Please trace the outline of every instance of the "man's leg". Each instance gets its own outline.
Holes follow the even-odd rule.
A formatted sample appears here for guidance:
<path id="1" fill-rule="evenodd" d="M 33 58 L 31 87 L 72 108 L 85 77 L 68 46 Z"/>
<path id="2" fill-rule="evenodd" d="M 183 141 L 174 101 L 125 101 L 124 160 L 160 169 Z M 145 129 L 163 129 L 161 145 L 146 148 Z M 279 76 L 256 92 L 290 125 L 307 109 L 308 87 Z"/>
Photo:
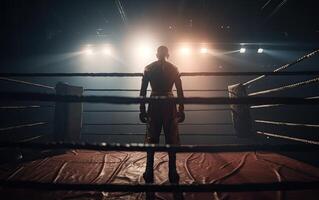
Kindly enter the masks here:
<path id="1" fill-rule="evenodd" d="M 149 120 L 147 124 L 146 134 L 145 139 L 145 143 L 148 144 L 158 144 L 159 142 L 160 135 L 162 126 L 162 120 L 155 115 L 152 110 L 152 112 L 149 112 Z M 154 181 L 154 175 L 153 171 L 154 161 L 154 151 L 148 151 L 147 153 L 146 168 L 145 173 L 144 171 L 143 177 L 146 183 L 153 183 Z"/>
<path id="2" fill-rule="evenodd" d="M 181 144 L 180 143 L 178 127 L 178 125 L 176 117 L 177 110 L 176 109 L 176 105 L 173 103 L 169 103 L 166 108 L 163 119 L 163 125 L 165 136 L 165 140 L 166 144 L 177 145 Z M 169 179 L 171 183 L 178 183 L 179 181 L 179 177 L 176 168 L 176 153 L 172 152 L 169 152 Z"/>
<path id="3" fill-rule="evenodd" d="M 165 124 L 164 122 L 164 126 L 165 138 L 166 144 L 179 145 L 180 145 L 180 143 L 178 127 L 177 119 L 170 119 L 172 120 L 167 120 Z M 170 183 L 178 184 L 180 179 L 179 175 L 177 171 L 176 162 L 176 153 L 174 152 L 170 152 L 168 153 L 169 159 L 169 172 L 168 174 Z M 174 194 L 173 192 L 174 200 L 183 200 L 183 193 L 179 192 L 175 192 Z"/>
<path id="4" fill-rule="evenodd" d="M 178 125 L 176 119 L 168 119 L 170 120 L 165 120 L 164 126 L 165 140 L 166 144 L 177 145 L 181 144 L 180 143 L 179 135 L 178 130 Z M 169 157 L 169 179 L 171 183 L 178 183 L 179 181 L 179 176 L 177 172 L 176 165 L 176 153 L 174 152 L 170 152 L 168 153 Z"/>
<path id="5" fill-rule="evenodd" d="M 159 113 L 154 110 L 154 105 L 153 108 L 149 109 L 149 120 L 147 124 L 146 134 L 145 139 L 145 143 L 148 144 L 158 144 L 162 127 L 162 121 L 157 114 Z M 154 151 L 147 151 L 146 168 L 144 174 L 143 172 L 143 177 L 145 181 L 145 183 L 154 183 L 154 173 L 153 169 L 154 163 Z M 146 200 L 151 200 L 155 199 L 155 193 L 153 192 L 146 192 Z"/>

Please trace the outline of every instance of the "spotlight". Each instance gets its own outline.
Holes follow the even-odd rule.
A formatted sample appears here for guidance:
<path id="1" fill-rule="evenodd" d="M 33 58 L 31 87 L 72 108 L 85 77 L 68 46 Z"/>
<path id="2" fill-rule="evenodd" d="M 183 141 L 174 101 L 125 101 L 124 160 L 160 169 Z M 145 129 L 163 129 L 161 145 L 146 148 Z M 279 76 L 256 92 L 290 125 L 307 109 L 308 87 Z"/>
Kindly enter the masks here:
<path id="1" fill-rule="evenodd" d="M 246 48 L 240 48 L 239 52 L 241 53 L 245 53 L 246 52 Z"/>
<path id="2" fill-rule="evenodd" d="M 108 56 L 112 55 L 112 51 L 110 47 L 105 47 L 102 49 L 102 53 L 105 55 L 109 55 Z"/>
<path id="3" fill-rule="evenodd" d="M 143 56 L 148 56 L 152 55 L 153 51 L 152 48 L 146 45 L 142 45 L 144 46 L 140 46 L 138 50 L 139 54 Z"/>
<path id="4" fill-rule="evenodd" d="M 257 51 L 257 53 L 261 54 L 261 52 L 262 54 L 264 50 L 261 48 L 260 47 Z"/>
<path id="5" fill-rule="evenodd" d="M 200 53 L 205 54 L 209 53 L 208 52 L 208 49 L 204 47 L 203 46 L 200 50 Z"/>
<path id="6" fill-rule="evenodd" d="M 93 55 L 94 54 L 93 49 L 89 48 L 87 48 L 84 50 L 84 54 L 89 55 Z"/>
<path id="7" fill-rule="evenodd" d="M 181 53 L 185 55 L 187 55 L 191 53 L 191 49 L 188 47 L 182 47 L 180 50 Z"/>

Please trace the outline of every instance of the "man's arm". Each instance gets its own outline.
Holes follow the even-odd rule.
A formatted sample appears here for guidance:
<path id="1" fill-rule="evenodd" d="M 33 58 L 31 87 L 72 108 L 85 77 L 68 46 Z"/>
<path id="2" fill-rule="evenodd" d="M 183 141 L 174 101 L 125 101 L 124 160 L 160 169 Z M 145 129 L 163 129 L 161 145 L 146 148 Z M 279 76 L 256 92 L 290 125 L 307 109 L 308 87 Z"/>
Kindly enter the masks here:
<path id="1" fill-rule="evenodd" d="M 145 70 L 142 78 L 142 80 L 140 92 L 140 96 L 141 98 L 145 98 L 147 94 L 147 89 L 149 81 L 149 80 L 145 72 Z M 146 109 L 145 104 L 146 103 L 142 102 L 140 104 L 140 112 L 142 113 L 146 113 Z"/>
<path id="2" fill-rule="evenodd" d="M 180 77 L 180 73 L 175 81 L 175 85 L 177 92 L 177 97 L 180 98 L 184 98 L 183 90 L 182 86 L 182 82 Z M 179 107 L 178 111 L 180 112 L 184 112 L 184 105 L 183 103 L 179 103 Z"/>

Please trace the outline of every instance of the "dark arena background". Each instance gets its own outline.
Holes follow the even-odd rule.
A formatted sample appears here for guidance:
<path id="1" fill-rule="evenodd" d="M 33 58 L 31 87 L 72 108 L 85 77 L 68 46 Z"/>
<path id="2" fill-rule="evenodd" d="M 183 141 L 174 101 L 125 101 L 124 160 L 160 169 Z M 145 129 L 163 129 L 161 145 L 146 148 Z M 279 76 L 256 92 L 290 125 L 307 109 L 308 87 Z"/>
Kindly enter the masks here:
<path id="1" fill-rule="evenodd" d="M 0 93 L 0 199 L 104 199 L 201 199 L 205 200 L 240 199 L 318 199 L 319 193 L 319 116 L 319 26 L 318 1 L 312 0 L 107 0 L 0 0 L 1 42 Z M 151 122 L 140 122 L 140 103 L 151 105 L 170 103 L 184 104 L 186 120 L 178 124 L 179 128 L 180 144 L 167 144 L 163 132 L 160 137 L 160 144 L 143 143 Z M 169 61 L 178 67 L 185 97 L 177 95 L 176 88 L 172 88 L 175 96 L 156 96 L 149 85 L 147 96 L 140 96 L 141 83 L 145 66 L 157 60 L 156 51 L 161 44 L 169 48 Z"/>

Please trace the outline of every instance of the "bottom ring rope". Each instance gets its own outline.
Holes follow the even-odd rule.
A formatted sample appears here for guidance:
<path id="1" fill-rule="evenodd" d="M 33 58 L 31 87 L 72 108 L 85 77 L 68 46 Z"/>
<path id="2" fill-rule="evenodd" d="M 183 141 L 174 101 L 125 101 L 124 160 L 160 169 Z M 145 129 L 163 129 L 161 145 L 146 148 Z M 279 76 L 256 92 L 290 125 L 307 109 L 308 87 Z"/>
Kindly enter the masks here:
<path id="1" fill-rule="evenodd" d="M 304 139 L 298 138 L 287 136 L 281 135 L 270 133 L 263 132 L 259 131 L 257 131 L 257 134 L 267 136 L 283 139 L 287 139 L 288 140 L 300 142 L 308 144 L 319 145 L 319 141 L 316 141 Z"/>
<path id="2" fill-rule="evenodd" d="M 126 184 L 79 184 L 57 183 L 47 183 L 31 181 L 22 181 L 4 180 L 0 180 L 0 187 L 31 189 L 44 190 L 55 190 L 63 191 L 67 190 L 72 191 L 97 191 L 120 192 L 126 191 L 129 192 L 213 192 L 211 191 L 220 192 L 236 192 L 259 191 L 299 190 L 319 189 L 319 181 L 300 182 L 298 181 L 281 182 L 261 183 L 251 183 L 229 184 L 171 184 L 167 185 L 149 184 L 136 184 L 132 185 Z"/>
<path id="3" fill-rule="evenodd" d="M 158 152 L 173 152 L 177 153 L 196 152 L 208 153 L 227 152 L 237 152 L 258 151 L 281 152 L 298 152 L 319 151 L 319 145 L 315 145 L 310 143 L 306 144 L 286 144 L 274 145 L 264 144 L 242 145 L 211 145 L 207 146 L 201 145 L 166 145 L 144 144 L 135 143 L 129 144 L 111 143 L 113 144 L 105 143 L 75 143 L 59 142 L 43 143 L 39 143 L 7 142 L 0 142 L 0 148 L 9 147 L 21 148 L 30 149 L 82 149 L 86 150 L 109 151 L 126 151 L 133 152 L 131 151 L 147 152 L 151 151 Z"/>

